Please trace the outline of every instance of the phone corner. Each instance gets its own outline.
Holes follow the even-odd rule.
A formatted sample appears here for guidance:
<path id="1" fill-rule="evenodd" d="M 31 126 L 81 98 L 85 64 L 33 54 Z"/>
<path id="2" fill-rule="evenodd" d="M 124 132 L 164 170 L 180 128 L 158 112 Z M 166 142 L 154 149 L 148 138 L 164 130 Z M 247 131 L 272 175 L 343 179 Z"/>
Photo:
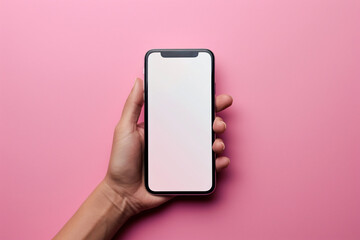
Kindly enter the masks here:
<path id="1" fill-rule="evenodd" d="M 147 59 L 151 54 L 160 51 L 157 49 L 152 49 L 148 50 L 145 54 L 145 59 Z"/>
<path id="2" fill-rule="evenodd" d="M 214 59 L 215 57 L 213 51 L 212 51 L 209 49 L 202 49 L 202 51 L 208 53 L 211 57 L 212 58 Z"/>
<path id="3" fill-rule="evenodd" d="M 214 193 L 216 189 L 216 185 L 215 181 L 214 181 L 208 190 L 205 191 L 201 194 L 204 195 L 210 195 Z"/>
<path id="4" fill-rule="evenodd" d="M 145 189 L 150 193 L 153 194 L 157 194 L 157 192 L 152 190 L 149 185 L 147 181 L 143 184 L 145 185 Z"/>

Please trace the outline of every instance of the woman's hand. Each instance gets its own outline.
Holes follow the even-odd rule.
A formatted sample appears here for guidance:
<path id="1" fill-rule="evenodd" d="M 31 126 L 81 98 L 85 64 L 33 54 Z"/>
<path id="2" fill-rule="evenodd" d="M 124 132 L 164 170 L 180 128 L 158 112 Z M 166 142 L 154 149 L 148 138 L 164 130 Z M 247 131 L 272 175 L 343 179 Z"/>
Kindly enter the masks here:
<path id="1" fill-rule="evenodd" d="M 144 143 L 144 123 L 137 123 L 144 102 L 143 95 L 143 83 L 141 79 L 136 79 L 135 83 L 131 92 L 127 99 L 123 109 L 121 118 L 115 129 L 112 150 L 109 167 L 104 182 L 116 192 L 127 200 L 131 214 L 135 214 L 140 211 L 158 206 L 171 198 L 168 196 L 159 196 L 151 194 L 146 190 L 144 182 L 143 165 Z M 216 112 L 220 112 L 232 105 L 232 97 L 228 95 L 220 95 L 216 97 Z M 226 124 L 220 117 L 216 117 L 213 124 L 213 128 L 215 133 L 219 134 L 224 132 L 226 128 Z M 216 170 L 219 171 L 228 166 L 230 161 L 228 157 L 222 156 L 216 158 Z M 213 149 L 216 154 L 221 154 L 225 148 L 224 142 L 218 137 L 213 144 Z"/>
<path id="2" fill-rule="evenodd" d="M 144 123 L 137 123 L 143 104 L 143 85 L 141 79 L 136 79 L 134 86 L 124 106 L 121 118 L 115 129 L 111 156 L 108 171 L 104 179 L 95 189 L 61 230 L 57 234 L 53 239 L 110 239 L 126 221 L 131 216 L 143 210 L 155 207 L 167 201 L 171 197 L 151 195 L 145 188 L 142 165 L 144 149 Z M 232 104 L 232 98 L 227 95 L 221 95 L 216 97 L 216 112 L 224 110 Z M 222 133 L 226 130 L 226 125 L 220 117 L 216 117 L 212 127 L 216 133 Z M 229 162 L 229 158 L 223 156 L 216 158 L 216 168 L 218 171 L 228 166 Z M 222 140 L 218 138 L 213 142 L 213 151 L 220 155 L 224 150 L 225 146 Z"/>

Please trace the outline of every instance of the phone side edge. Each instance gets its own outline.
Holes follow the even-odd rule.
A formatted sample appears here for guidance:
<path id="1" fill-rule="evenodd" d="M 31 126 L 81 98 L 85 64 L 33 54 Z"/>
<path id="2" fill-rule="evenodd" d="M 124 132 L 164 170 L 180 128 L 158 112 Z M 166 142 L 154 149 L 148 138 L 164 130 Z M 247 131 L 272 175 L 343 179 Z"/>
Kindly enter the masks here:
<path id="1" fill-rule="evenodd" d="M 216 187 L 216 164 L 215 166 L 216 154 L 212 149 L 212 182 L 211 186 L 209 190 L 203 191 L 155 191 L 150 188 L 149 182 L 148 161 L 148 98 L 148 59 L 151 53 L 160 52 L 165 50 L 172 50 L 170 49 L 151 49 L 146 52 L 144 62 L 144 93 L 145 97 L 144 102 L 144 136 L 145 140 L 144 157 L 144 179 L 145 187 L 148 192 L 152 194 L 161 195 L 210 195 L 215 191 Z M 215 57 L 213 52 L 209 49 L 186 49 L 189 50 L 193 50 L 201 52 L 206 52 L 210 55 L 211 59 L 211 101 L 212 117 L 211 121 L 212 139 L 212 144 L 216 137 L 216 135 L 212 127 L 215 117 L 215 62 Z M 178 50 L 186 50 L 184 49 L 175 49 Z"/>

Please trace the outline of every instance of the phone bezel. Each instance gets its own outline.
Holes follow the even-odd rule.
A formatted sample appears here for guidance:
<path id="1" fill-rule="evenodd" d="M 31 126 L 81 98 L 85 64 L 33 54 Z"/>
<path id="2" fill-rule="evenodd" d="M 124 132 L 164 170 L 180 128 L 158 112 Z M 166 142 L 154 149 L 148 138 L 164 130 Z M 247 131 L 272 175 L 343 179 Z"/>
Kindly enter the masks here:
<path id="1" fill-rule="evenodd" d="M 214 55 L 212 51 L 208 49 L 152 49 L 147 52 L 145 56 L 144 79 L 144 135 L 145 139 L 144 162 L 144 180 L 147 191 L 153 194 L 162 195 L 206 195 L 210 194 L 215 190 L 216 186 L 216 175 L 215 164 L 216 154 L 212 149 L 212 184 L 210 189 L 205 191 L 155 191 L 150 188 L 148 178 L 148 114 L 148 105 L 147 107 L 148 99 L 148 57 L 153 53 L 160 52 L 160 54 L 165 53 L 166 54 L 179 53 L 178 56 L 182 57 L 188 53 L 185 52 L 204 52 L 208 53 L 211 57 L 211 101 L 212 117 L 211 121 L 212 139 L 212 144 L 215 139 L 215 133 L 212 127 L 215 117 L 215 70 L 214 68 L 215 64 L 215 60 Z M 178 57 L 176 56 L 170 56 L 173 57 Z"/>

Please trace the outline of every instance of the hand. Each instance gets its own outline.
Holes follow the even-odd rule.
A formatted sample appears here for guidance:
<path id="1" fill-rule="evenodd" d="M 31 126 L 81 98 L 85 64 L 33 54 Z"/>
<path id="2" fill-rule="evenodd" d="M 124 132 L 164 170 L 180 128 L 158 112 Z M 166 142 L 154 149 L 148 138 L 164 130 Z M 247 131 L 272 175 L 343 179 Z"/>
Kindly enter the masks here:
<path id="1" fill-rule="evenodd" d="M 111 239 L 118 230 L 127 220 L 131 216 L 143 210 L 155 207 L 165 202 L 171 198 L 166 196 L 158 196 L 150 194 L 145 188 L 142 164 L 144 149 L 144 123 L 137 124 L 138 119 L 143 105 L 143 85 L 141 79 L 136 79 L 134 86 L 125 104 L 120 121 L 117 125 L 114 134 L 112 150 L 108 171 L 104 179 L 94 190 L 70 219 L 56 235 L 53 239 Z M 232 103 L 232 98 L 228 95 L 221 95 L 216 98 L 215 104 L 217 113 L 229 107 Z M 216 133 L 224 133 L 226 126 L 220 117 L 216 117 L 212 127 Z M 229 158 L 223 156 L 216 159 L 216 170 L 220 170 L 228 166 L 229 162 Z M 215 153 L 220 154 L 224 151 L 225 146 L 222 140 L 218 138 L 213 142 L 213 149 Z"/>
<path id="2" fill-rule="evenodd" d="M 137 78 L 130 94 L 127 99 L 123 109 L 121 118 L 115 129 L 109 166 L 107 174 L 104 180 L 105 183 L 123 198 L 125 199 L 129 206 L 131 214 L 135 214 L 143 210 L 155 207 L 172 198 L 168 196 L 159 196 L 151 194 L 146 190 L 144 182 L 143 165 L 144 143 L 144 123 L 137 123 L 144 102 L 143 95 L 143 84 L 141 79 Z M 231 106 L 233 100 L 231 96 L 227 95 L 218 95 L 215 102 L 217 113 Z M 224 132 L 226 128 L 226 124 L 220 117 L 216 117 L 213 124 L 214 131 L 218 134 Z M 216 157 L 216 170 L 219 171 L 228 166 L 230 161 L 226 156 Z M 221 154 L 225 148 L 224 142 L 218 137 L 213 144 L 213 149 L 216 154 Z"/>

